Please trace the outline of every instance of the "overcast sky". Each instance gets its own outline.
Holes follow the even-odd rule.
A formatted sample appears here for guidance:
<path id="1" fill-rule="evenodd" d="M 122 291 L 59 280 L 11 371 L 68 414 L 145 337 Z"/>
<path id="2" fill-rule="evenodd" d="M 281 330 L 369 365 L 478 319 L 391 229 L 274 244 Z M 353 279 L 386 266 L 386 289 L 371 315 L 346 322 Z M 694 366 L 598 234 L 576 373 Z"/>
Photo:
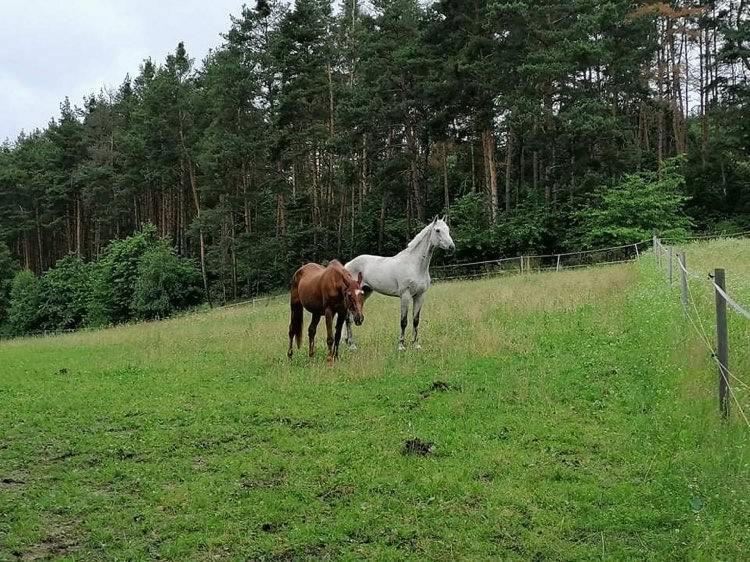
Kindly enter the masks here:
<path id="1" fill-rule="evenodd" d="M 97 91 L 103 86 L 118 86 L 127 74 L 136 75 L 143 59 L 150 56 L 157 62 L 162 62 L 167 54 L 173 51 L 179 41 L 184 41 L 189 55 L 198 62 L 212 49 L 221 43 L 220 33 L 225 32 L 230 26 L 229 14 L 239 15 L 243 0 L 0 0 L 0 143 L 7 138 L 14 139 L 22 129 L 28 131 L 46 126 L 51 117 L 58 117 L 60 103 L 67 94 L 73 104 L 81 106 L 84 95 Z"/>

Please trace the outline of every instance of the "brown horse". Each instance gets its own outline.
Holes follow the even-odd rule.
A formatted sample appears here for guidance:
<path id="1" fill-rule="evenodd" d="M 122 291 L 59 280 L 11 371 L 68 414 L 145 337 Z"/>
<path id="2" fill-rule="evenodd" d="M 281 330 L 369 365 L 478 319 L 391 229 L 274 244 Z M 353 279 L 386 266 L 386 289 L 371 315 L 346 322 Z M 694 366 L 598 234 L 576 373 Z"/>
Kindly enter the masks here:
<path id="1" fill-rule="evenodd" d="M 361 325 L 364 319 L 362 308 L 364 303 L 362 285 L 362 273 L 356 281 L 338 260 L 332 260 L 327 268 L 315 263 L 308 263 L 297 270 L 293 277 L 291 287 L 291 319 L 289 329 L 289 344 L 288 357 L 292 357 L 294 339 L 299 349 L 301 344 L 303 325 L 303 308 L 312 313 L 312 320 L 308 330 L 309 340 L 309 356 L 314 356 L 315 351 L 314 340 L 320 318 L 324 315 L 326 319 L 328 354 L 329 363 L 337 359 L 342 327 L 350 311 L 356 325 Z M 334 315 L 337 315 L 336 323 L 335 340 L 332 333 Z"/>

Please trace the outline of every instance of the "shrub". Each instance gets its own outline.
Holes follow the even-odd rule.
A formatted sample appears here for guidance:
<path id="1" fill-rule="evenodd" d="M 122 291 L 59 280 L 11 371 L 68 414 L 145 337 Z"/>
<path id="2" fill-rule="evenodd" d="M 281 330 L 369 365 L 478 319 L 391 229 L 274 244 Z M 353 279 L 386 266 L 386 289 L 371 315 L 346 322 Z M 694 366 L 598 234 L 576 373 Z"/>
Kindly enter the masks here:
<path id="1" fill-rule="evenodd" d="M 12 281 L 10 293 L 10 306 L 8 315 L 12 333 L 16 335 L 22 335 L 39 328 L 40 281 L 30 270 L 22 270 L 15 275 Z"/>
<path id="2" fill-rule="evenodd" d="M 660 172 L 645 172 L 627 175 L 616 185 L 600 189 L 597 194 L 596 204 L 578 212 L 579 226 L 578 243 L 588 247 L 624 245 L 650 239 L 654 230 L 658 231 L 663 237 L 678 238 L 685 236 L 692 224 L 683 210 L 687 197 L 683 194 L 685 182 L 684 177 L 680 171 L 681 159 L 677 158 L 665 162 Z"/>
<path id="3" fill-rule="evenodd" d="M 0 242 L 0 324 L 3 324 L 7 319 L 11 286 L 13 279 L 18 270 L 18 265 L 11 254 L 5 243 Z"/>
<path id="4" fill-rule="evenodd" d="M 86 318 L 91 284 L 91 267 L 75 256 L 69 256 L 60 260 L 42 276 L 40 283 L 40 306 L 39 311 L 41 327 L 48 330 L 69 329 L 74 329 L 82 326 Z"/>
<path id="5" fill-rule="evenodd" d="M 93 269 L 91 283 L 91 297 L 89 302 L 87 323 L 91 325 L 101 325 L 128 320 L 134 316 L 133 303 L 136 283 L 138 279 L 139 264 L 142 256 L 158 242 L 157 231 L 153 225 L 148 224 L 143 227 L 141 231 L 125 239 L 113 241 L 107 248 Z"/>
<path id="6" fill-rule="evenodd" d="M 139 258 L 138 274 L 131 307 L 139 318 L 157 318 L 167 316 L 176 310 L 198 303 L 201 299 L 201 275 L 194 263 L 190 260 L 176 256 L 162 240 Z"/>

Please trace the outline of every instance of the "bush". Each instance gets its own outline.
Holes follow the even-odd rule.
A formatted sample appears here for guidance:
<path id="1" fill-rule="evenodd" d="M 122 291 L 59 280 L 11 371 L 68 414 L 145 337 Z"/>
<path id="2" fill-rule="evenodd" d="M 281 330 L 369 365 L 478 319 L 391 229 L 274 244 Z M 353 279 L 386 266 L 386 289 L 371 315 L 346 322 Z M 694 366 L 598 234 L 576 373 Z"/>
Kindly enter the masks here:
<path id="1" fill-rule="evenodd" d="M 598 247 L 630 244 L 650 239 L 655 229 L 662 237 L 679 238 L 686 236 L 692 224 L 683 211 L 687 198 L 683 193 L 685 180 L 680 170 L 682 159 L 677 158 L 666 161 L 660 172 L 648 172 L 626 175 L 617 185 L 601 188 L 597 194 L 597 203 L 577 213 L 579 224 L 578 244 L 588 247 Z"/>
<path id="2" fill-rule="evenodd" d="M 167 316 L 176 310 L 198 303 L 201 299 L 201 274 L 191 260 L 178 257 L 170 249 L 165 242 L 161 241 L 154 247 L 149 250 L 139 259 L 138 274 L 131 307 L 139 318 L 158 318 Z"/>
<path id="3" fill-rule="evenodd" d="M 86 319 L 91 285 L 91 267 L 75 256 L 69 256 L 60 260 L 42 276 L 40 283 L 40 307 L 39 311 L 41 327 L 48 330 L 73 329 L 81 327 Z"/>
<path id="4" fill-rule="evenodd" d="M 10 306 L 8 315 L 12 333 L 16 335 L 22 335 L 39 328 L 40 281 L 30 270 L 22 270 L 15 275 L 12 281 L 10 293 Z"/>
<path id="5" fill-rule="evenodd" d="M 462 261 L 479 257 L 487 257 L 487 254 L 498 254 L 499 250 L 494 246 L 494 242 L 491 238 L 488 226 L 489 216 L 488 218 L 486 198 L 476 193 L 471 193 L 465 195 L 456 201 L 451 208 L 450 213 L 451 232 L 456 248 L 455 260 Z"/>
<path id="6" fill-rule="evenodd" d="M 139 274 L 139 264 L 142 256 L 159 242 L 156 229 L 153 225 L 148 224 L 143 227 L 141 231 L 125 239 L 113 241 L 107 248 L 93 269 L 91 283 L 91 296 L 89 304 L 87 323 L 91 325 L 104 325 L 127 320 L 135 316 L 133 306 L 135 288 Z"/>
<path id="7" fill-rule="evenodd" d="M 6 322 L 8 313 L 11 285 L 14 277 L 18 270 L 18 265 L 12 256 L 6 244 L 0 241 L 0 325 Z"/>

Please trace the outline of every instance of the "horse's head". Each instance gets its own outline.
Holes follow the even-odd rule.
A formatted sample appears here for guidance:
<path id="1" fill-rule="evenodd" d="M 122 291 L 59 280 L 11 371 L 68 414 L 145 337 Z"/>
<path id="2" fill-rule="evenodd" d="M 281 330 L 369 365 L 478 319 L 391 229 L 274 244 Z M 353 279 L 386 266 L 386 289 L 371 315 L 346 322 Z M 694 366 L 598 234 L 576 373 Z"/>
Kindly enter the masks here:
<path id="1" fill-rule="evenodd" d="M 354 323 L 359 326 L 363 323 L 364 319 L 363 307 L 364 305 L 364 291 L 362 285 L 363 275 L 360 271 L 356 280 L 349 275 L 345 278 L 345 282 L 344 294 L 347 311 L 352 315 Z"/>
<path id="2" fill-rule="evenodd" d="M 436 216 L 432 222 L 431 237 L 431 244 L 444 250 L 455 251 L 455 245 L 450 235 L 450 229 L 444 219 Z"/>

